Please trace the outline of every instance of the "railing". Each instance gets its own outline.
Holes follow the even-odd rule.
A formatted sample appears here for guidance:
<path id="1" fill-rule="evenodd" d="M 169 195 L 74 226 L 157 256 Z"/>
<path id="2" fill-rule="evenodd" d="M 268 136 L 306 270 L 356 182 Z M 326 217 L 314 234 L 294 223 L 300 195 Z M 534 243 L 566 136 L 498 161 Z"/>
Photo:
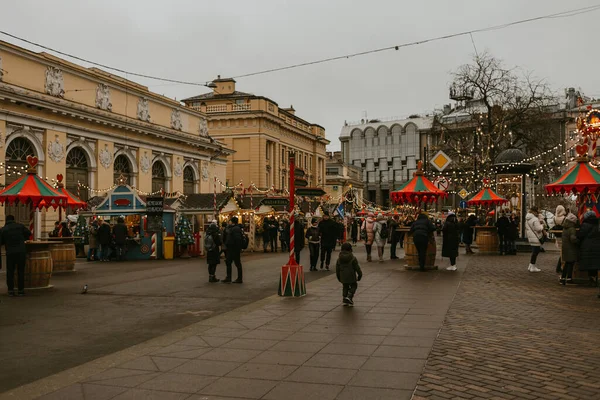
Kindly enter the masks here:
<path id="1" fill-rule="evenodd" d="M 225 104 L 223 105 L 211 105 L 206 107 L 206 112 L 209 113 L 227 112 L 227 105 Z"/>
<path id="2" fill-rule="evenodd" d="M 251 104 L 249 103 L 246 103 L 242 104 L 234 104 L 233 107 L 233 111 L 247 111 L 251 110 Z"/>

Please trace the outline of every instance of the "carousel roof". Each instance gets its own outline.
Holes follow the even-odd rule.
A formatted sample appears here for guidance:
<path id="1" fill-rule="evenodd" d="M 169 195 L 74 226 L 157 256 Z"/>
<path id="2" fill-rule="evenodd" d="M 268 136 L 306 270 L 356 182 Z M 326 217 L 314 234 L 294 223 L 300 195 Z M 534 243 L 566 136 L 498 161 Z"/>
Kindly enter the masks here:
<path id="1" fill-rule="evenodd" d="M 597 169 L 591 166 L 589 162 L 579 161 L 556 181 L 545 186 L 546 191 L 549 193 L 563 193 L 568 192 L 579 193 L 587 191 L 592 192 L 600 189 L 600 171 Z"/>
<path id="2" fill-rule="evenodd" d="M 508 202 L 508 200 L 498 195 L 490 188 L 484 188 L 478 193 L 469 200 L 467 202 L 468 205 L 472 205 L 493 206 L 503 204 Z"/>
<path id="3" fill-rule="evenodd" d="M 417 173 L 411 180 L 403 184 L 398 190 L 391 193 L 392 200 L 397 203 L 402 203 L 406 202 L 411 203 L 432 202 L 436 201 L 438 197 L 443 197 L 448 196 L 446 192 L 439 189 L 430 181 L 421 174 Z"/>
<path id="4" fill-rule="evenodd" d="M 0 204 L 29 204 L 34 208 L 54 208 L 67 206 L 67 196 L 58 192 L 50 185 L 43 180 L 33 172 L 29 172 L 17 180 L 0 192 Z"/>

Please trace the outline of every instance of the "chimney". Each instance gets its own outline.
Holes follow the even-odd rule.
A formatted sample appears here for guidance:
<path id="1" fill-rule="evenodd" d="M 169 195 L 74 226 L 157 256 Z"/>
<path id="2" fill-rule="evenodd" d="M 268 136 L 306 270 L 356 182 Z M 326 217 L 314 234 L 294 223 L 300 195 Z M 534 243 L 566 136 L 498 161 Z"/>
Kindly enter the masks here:
<path id="1" fill-rule="evenodd" d="M 218 75 L 217 79 L 213 80 L 213 84 L 216 86 L 213 89 L 213 93 L 216 95 L 229 95 L 234 93 L 236 89 L 235 87 L 236 81 L 232 78 L 222 78 Z"/>
<path id="2" fill-rule="evenodd" d="M 283 110 L 287 111 L 288 112 L 293 115 L 295 115 L 295 110 L 292 104 L 289 108 L 284 108 Z"/>

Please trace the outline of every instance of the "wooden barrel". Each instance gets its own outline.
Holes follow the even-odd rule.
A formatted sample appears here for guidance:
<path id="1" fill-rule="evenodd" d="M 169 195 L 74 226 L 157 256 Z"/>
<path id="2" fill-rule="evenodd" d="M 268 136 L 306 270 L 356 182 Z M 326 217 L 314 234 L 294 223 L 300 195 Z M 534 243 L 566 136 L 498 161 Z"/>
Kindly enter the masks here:
<path id="1" fill-rule="evenodd" d="M 419 265 L 418 252 L 414 243 L 412 234 L 406 231 L 404 240 L 405 260 L 406 264 L 404 269 L 410 270 L 415 269 L 419 269 Z M 425 265 L 425 269 L 437 269 L 437 266 L 435 266 L 436 250 L 436 244 L 434 240 L 430 240 L 427 248 L 427 252 Z"/>
<path id="2" fill-rule="evenodd" d="M 71 272 L 75 270 L 76 252 L 75 246 L 73 242 L 68 243 L 56 243 L 51 245 L 50 248 L 51 255 L 53 262 L 53 272 Z"/>
<path id="3" fill-rule="evenodd" d="M 496 227 L 476 227 L 477 231 L 476 241 L 480 254 L 499 254 L 499 240 Z"/>
<path id="4" fill-rule="evenodd" d="M 25 289 L 45 288 L 50 286 L 50 280 L 53 268 L 53 264 L 50 251 L 46 250 L 32 250 L 27 253 L 25 272 Z"/>

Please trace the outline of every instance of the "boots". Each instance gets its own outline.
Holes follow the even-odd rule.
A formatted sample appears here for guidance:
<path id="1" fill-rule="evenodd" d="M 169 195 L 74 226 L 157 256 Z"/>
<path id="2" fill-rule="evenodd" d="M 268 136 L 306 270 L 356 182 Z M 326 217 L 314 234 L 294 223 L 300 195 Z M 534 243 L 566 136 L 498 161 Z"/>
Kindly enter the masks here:
<path id="1" fill-rule="evenodd" d="M 529 272 L 539 272 L 542 270 L 538 268 L 535 265 L 530 263 L 528 269 Z"/>
<path id="2" fill-rule="evenodd" d="M 210 275 L 209 278 L 209 283 L 216 283 L 221 281 L 215 277 L 217 276 L 213 275 Z"/>

